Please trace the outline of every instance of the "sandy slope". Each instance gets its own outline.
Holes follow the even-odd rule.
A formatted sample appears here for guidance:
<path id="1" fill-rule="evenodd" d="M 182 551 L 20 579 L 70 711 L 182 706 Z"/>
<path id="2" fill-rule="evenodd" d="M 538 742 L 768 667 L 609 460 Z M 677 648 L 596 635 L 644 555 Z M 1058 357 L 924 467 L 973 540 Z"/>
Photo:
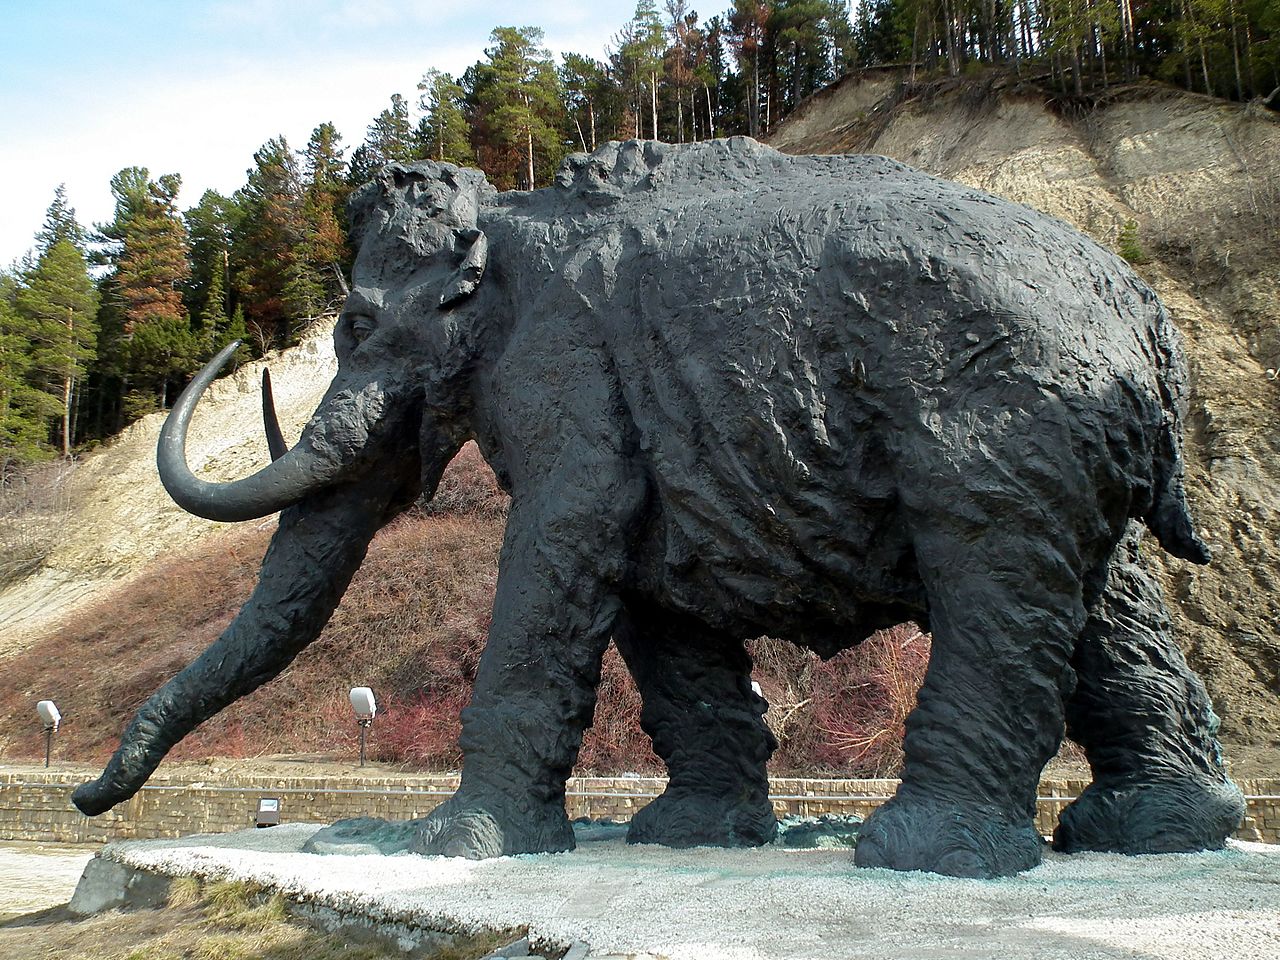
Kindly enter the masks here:
<path id="1" fill-rule="evenodd" d="M 158 557 L 189 549 L 194 543 L 229 526 L 192 517 L 174 504 L 162 488 L 155 470 L 155 446 L 165 415 L 153 414 L 137 422 L 106 447 L 85 458 L 72 475 L 71 512 L 54 553 L 40 572 L 0 593 L 0 656 L 18 648 L 105 590 L 124 581 Z M 247 365 L 211 386 L 192 421 L 188 454 L 193 469 L 203 477 L 226 480 L 246 475 L 269 460 L 262 424 L 260 385 L 262 367 L 271 366 L 276 405 L 287 441 L 294 441 L 336 372 L 331 320 L 316 323 L 296 348 Z M 255 523 L 275 523 L 272 517 Z"/>

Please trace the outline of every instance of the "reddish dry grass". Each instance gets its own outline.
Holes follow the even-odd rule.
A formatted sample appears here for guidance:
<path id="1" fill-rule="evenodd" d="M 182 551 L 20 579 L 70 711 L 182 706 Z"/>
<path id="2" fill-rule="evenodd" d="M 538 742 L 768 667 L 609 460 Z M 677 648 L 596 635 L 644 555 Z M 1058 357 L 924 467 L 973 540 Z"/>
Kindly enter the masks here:
<path id="1" fill-rule="evenodd" d="M 452 463 L 432 504 L 415 508 L 382 531 L 324 633 L 279 678 L 205 723 L 172 751 L 175 759 L 291 753 L 355 754 L 356 729 L 346 697 L 350 687 L 364 684 L 376 690 L 381 710 L 369 736 L 371 757 L 435 770 L 458 767 L 459 712 L 467 701 L 490 621 L 507 500 L 472 445 Z M 56 699 L 66 718 L 58 739 L 57 756 L 88 762 L 105 760 L 137 706 L 218 636 L 251 592 L 269 533 L 262 531 L 226 536 L 187 556 L 170 560 L 120 589 L 45 641 L 5 661 L 0 682 L 0 755 L 35 758 L 43 748 L 33 703 L 44 696 Z M 913 629 L 897 628 L 825 663 L 791 645 L 765 639 L 752 643 L 757 677 L 773 707 L 766 718 L 782 743 L 773 767 L 780 772 L 826 771 L 873 775 L 892 773 L 900 762 L 901 731 L 928 659 L 928 642 Z M 661 765 L 639 727 L 640 697 L 620 657 L 611 645 L 604 662 L 595 721 L 585 737 L 578 765 L 581 772 L 660 771 Z"/>
<path id="2" fill-rule="evenodd" d="M 901 770 L 904 723 L 914 704 L 929 661 L 930 641 L 913 623 L 878 632 L 859 646 L 825 661 L 810 652 L 765 637 L 750 644 L 756 664 L 755 676 L 771 706 L 765 718 L 780 743 L 772 765 L 780 771 L 805 772 L 824 771 L 837 774 L 875 777 L 894 776 Z"/>

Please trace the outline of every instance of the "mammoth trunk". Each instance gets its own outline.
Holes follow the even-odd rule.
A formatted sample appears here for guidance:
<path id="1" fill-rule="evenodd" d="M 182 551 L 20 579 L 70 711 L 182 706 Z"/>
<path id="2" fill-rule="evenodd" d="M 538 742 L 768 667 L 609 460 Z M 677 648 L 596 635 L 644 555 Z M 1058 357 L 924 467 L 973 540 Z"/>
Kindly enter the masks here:
<path id="1" fill-rule="evenodd" d="M 132 796 L 155 770 L 170 748 L 206 719 L 278 675 L 323 629 L 366 553 L 369 542 L 402 499 L 407 483 L 404 470 L 389 469 L 361 484 L 328 491 L 284 512 L 265 558 L 260 579 L 251 597 L 228 628 L 200 657 L 161 688 L 141 708 L 125 732 L 119 748 L 98 780 L 76 789 L 72 800 L 83 813 L 96 816 Z"/>

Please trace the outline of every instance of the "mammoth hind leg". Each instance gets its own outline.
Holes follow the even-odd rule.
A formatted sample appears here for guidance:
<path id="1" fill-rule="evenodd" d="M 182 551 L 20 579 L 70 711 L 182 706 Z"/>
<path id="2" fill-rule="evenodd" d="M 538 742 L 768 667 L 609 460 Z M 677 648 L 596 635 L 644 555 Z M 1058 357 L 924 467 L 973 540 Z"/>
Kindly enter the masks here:
<path id="1" fill-rule="evenodd" d="M 1069 852 L 1095 850 L 1135 853 L 1188 851 L 1220 848 L 1242 820 L 1245 806 L 1240 790 L 1227 779 L 1216 737 L 1218 722 L 1202 682 L 1188 667 L 1172 635 L 1171 624 L 1159 584 L 1142 566 L 1138 554 L 1139 529 L 1132 525 L 1111 560 L 1103 592 L 1091 608 L 1072 661 L 1079 681 L 1066 709 L 1067 733 L 1085 749 L 1095 780 L 1063 813 L 1054 835 L 1054 848 Z"/>
<path id="2" fill-rule="evenodd" d="M 1065 534 L 1046 535 L 1054 520 L 1029 501 L 1013 518 L 967 526 L 973 512 L 956 508 L 954 531 L 950 517 L 935 518 L 936 527 L 916 536 L 917 558 L 926 587 L 933 638 L 931 659 L 916 707 L 907 721 L 902 782 L 894 798 L 872 814 L 861 830 L 854 854 L 858 865 L 976 877 L 1006 876 L 1039 864 L 1044 844 L 1033 823 L 1039 772 L 1060 744 L 1063 727 L 1063 698 L 1072 681 L 1068 660 L 1085 618 L 1082 591 Z"/>
<path id="3" fill-rule="evenodd" d="M 663 794 L 637 813 L 629 826 L 629 843 L 658 843 L 674 847 L 759 845 L 774 838 L 777 820 L 768 797 L 766 762 L 778 744 L 762 720 L 767 704 L 750 686 L 751 660 L 740 640 L 711 631 L 700 622 L 639 601 L 627 602 L 613 637 L 635 679 L 642 698 L 641 724 L 669 771 L 669 783 Z"/>

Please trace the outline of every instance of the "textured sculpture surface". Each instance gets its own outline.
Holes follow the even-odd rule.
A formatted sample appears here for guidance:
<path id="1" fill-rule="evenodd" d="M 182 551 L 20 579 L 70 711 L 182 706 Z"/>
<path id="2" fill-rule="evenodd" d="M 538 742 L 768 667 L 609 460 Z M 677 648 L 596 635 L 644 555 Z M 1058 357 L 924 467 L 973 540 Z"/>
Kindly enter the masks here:
<path id="1" fill-rule="evenodd" d="M 218 642 L 142 707 L 102 778 L 77 790 L 76 804 L 95 814 L 133 795 L 172 745 L 205 718 L 279 673 L 323 627 L 378 528 L 437 480 L 460 444 L 473 437 L 512 498 L 490 635 L 463 723 L 461 790 L 426 818 L 398 825 L 355 820 L 324 831 L 314 848 L 349 842 L 473 857 L 571 848 L 563 790 L 594 705 L 602 653 L 613 636 L 644 698 L 643 724 L 671 773 L 668 790 L 633 819 L 630 839 L 676 845 L 765 843 L 775 831 L 764 766 L 774 746 L 742 642 L 767 632 L 831 656 L 884 626 L 914 618 L 933 632 L 932 662 L 908 727 L 902 788 L 862 829 L 856 863 L 980 877 L 1007 874 L 1039 863 L 1043 845 L 1032 824 L 1038 775 L 1067 731 L 1086 748 L 1096 782 L 1066 813 L 1055 840 L 1064 850 L 1178 850 L 1220 846 L 1242 817 L 1242 797 L 1223 775 L 1209 700 L 1174 644 L 1158 586 L 1135 561 L 1140 522 L 1175 556 L 1205 562 L 1183 495 L 1181 446 L 1187 377 L 1175 329 L 1151 290 L 1119 259 L 1057 220 L 874 156 L 787 157 L 743 138 L 681 146 L 629 141 L 568 159 L 550 189 L 497 194 L 478 172 L 432 163 L 389 167 L 353 199 L 353 229 L 361 244 L 336 342 L 340 372 L 299 442 L 253 478 L 217 486 L 193 478 L 182 454 L 187 420 L 216 360 L 176 405 L 158 451 L 166 487 L 187 510 L 230 521 L 284 510 L 254 594 Z"/>

